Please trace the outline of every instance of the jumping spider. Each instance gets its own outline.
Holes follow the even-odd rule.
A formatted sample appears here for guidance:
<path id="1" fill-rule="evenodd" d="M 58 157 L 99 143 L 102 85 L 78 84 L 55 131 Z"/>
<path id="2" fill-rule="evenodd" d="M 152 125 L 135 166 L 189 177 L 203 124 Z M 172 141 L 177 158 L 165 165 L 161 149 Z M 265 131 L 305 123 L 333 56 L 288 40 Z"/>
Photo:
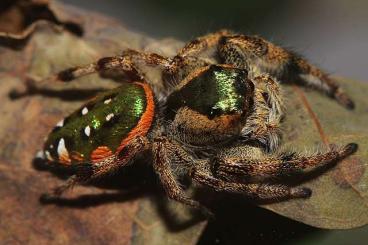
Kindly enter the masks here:
<path id="1" fill-rule="evenodd" d="M 345 158 L 356 151 L 357 145 L 352 143 L 340 148 L 331 149 L 326 152 L 305 156 L 295 153 L 276 153 L 280 142 L 280 122 L 283 116 L 284 105 L 279 82 L 291 82 L 312 87 L 330 96 L 346 107 L 352 109 L 354 104 L 338 85 L 322 71 L 294 53 L 273 44 L 259 37 L 234 34 L 227 31 L 220 31 L 196 39 L 185 45 L 174 58 L 169 58 L 156 54 L 127 50 L 119 57 L 106 57 L 86 66 L 67 69 L 43 81 L 57 80 L 67 82 L 92 73 L 106 73 L 113 70 L 118 70 L 125 74 L 126 80 L 121 86 L 101 94 L 58 123 L 47 139 L 41 155 L 47 162 L 71 169 L 75 172 L 68 180 L 43 197 L 47 199 L 60 196 L 64 191 L 76 184 L 85 183 L 134 162 L 135 158 L 145 152 L 151 154 L 153 167 L 159 178 L 167 194 L 170 198 L 193 207 L 207 211 L 200 203 L 187 196 L 177 181 L 180 176 L 189 176 L 195 183 L 211 188 L 216 191 L 242 194 L 251 198 L 265 200 L 269 199 L 306 198 L 311 195 L 311 190 L 304 187 L 292 187 L 285 184 L 277 184 L 272 180 L 277 179 L 282 182 L 285 177 L 310 171 Z M 158 85 L 151 82 L 139 67 L 141 65 L 154 66 L 162 71 L 162 83 Z M 212 60 L 201 55 L 206 52 L 213 50 Z"/>

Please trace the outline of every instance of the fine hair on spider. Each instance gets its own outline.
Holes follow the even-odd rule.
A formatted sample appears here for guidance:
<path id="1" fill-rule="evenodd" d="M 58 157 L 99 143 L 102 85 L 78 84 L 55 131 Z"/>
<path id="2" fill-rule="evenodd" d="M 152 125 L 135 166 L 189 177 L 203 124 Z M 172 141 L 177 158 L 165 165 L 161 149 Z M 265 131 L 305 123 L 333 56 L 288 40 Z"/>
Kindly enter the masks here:
<path id="1" fill-rule="evenodd" d="M 281 134 L 280 125 L 285 113 L 281 83 L 294 83 L 301 86 L 309 86 L 327 95 L 348 109 L 354 109 L 354 103 L 335 81 L 324 72 L 301 57 L 260 37 L 236 34 L 226 30 L 222 30 L 198 38 L 188 43 L 173 57 L 165 57 L 161 55 L 126 49 L 120 56 L 103 58 L 91 64 L 67 69 L 31 85 L 33 91 L 43 82 L 69 82 L 92 73 L 108 74 L 110 70 L 118 70 L 124 73 L 125 79 L 119 87 L 103 92 L 57 124 L 48 137 L 40 156 L 50 164 L 59 165 L 75 170 L 73 175 L 64 183 L 43 196 L 45 200 L 59 197 L 66 190 L 76 184 L 84 183 L 113 172 L 129 164 L 134 164 L 134 159 L 144 153 L 151 154 L 153 168 L 169 198 L 199 209 L 209 215 L 210 211 L 197 201 L 186 195 L 178 180 L 183 176 L 190 177 L 194 182 L 219 192 L 237 193 L 258 200 L 278 200 L 309 197 L 312 192 L 308 187 L 291 186 L 285 181 L 287 177 L 307 173 L 346 158 L 357 150 L 357 145 L 352 143 L 339 147 L 333 147 L 319 152 L 304 154 L 280 150 Z M 163 75 L 159 84 L 151 82 L 148 75 L 141 70 L 141 64 L 159 69 Z M 212 57 L 206 57 L 202 54 L 213 49 Z"/>

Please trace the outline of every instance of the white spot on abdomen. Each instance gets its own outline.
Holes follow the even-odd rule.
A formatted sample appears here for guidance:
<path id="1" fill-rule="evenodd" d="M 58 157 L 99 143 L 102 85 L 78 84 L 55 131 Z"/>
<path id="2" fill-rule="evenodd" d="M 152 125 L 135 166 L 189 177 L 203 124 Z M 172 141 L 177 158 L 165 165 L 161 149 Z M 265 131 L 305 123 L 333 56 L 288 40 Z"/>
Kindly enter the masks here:
<path id="1" fill-rule="evenodd" d="M 64 125 L 64 119 L 60 120 L 56 125 L 56 127 L 63 127 Z"/>
<path id="2" fill-rule="evenodd" d="M 45 155 L 47 160 L 51 161 L 55 161 L 54 160 L 51 156 L 50 152 L 49 151 L 45 151 Z"/>
<path id="3" fill-rule="evenodd" d="M 85 135 L 89 137 L 91 132 L 90 126 L 86 126 L 88 127 L 85 127 L 84 131 Z"/>
<path id="4" fill-rule="evenodd" d="M 86 107 L 84 107 L 81 112 L 83 114 L 81 115 L 86 115 L 88 112 L 88 108 Z"/>
<path id="5" fill-rule="evenodd" d="M 107 98 L 104 102 L 104 104 L 109 104 L 110 103 L 112 99 L 110 97 L 108 100 Z"/>
<path id="6" fill-rule="evenodd" d="M 59 141 L 57 149 L 57 154 L 58 152 L 59 157 L 62 156 L 68 157 L 69 156 L 68 151 L 65 146 L 65 141 L 62 137 Z"/>
<path id="7" fill-rule="evenodd" d="M 39 151 L 37 152 L 35 157 L 41 159 L 45 159 L 45 155 L 44 151 Z"/>
<path id="8" fill-rule="evenodd" d="M 51 156 L 50 152 L 46 150 L 47 151 L 38 151 L 36 155 L 36 158 L 42 159 L 43 160 L 54 161 L 54 160 Z"/>
<path id="9" fill-rule="evenodd" d="M 108 114 L 106 117 L 106 121 L 110 121 L 114 116 L 114 114 L 112 113 Z"/>

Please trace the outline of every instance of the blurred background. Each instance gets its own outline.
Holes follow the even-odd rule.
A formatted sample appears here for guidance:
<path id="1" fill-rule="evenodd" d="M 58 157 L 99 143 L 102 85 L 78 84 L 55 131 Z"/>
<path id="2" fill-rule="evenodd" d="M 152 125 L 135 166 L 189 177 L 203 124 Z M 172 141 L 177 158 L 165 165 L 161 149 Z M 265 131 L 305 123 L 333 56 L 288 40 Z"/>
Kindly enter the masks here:
<path id="1" fill-rule="evenodd" d="M 214 0 L 210 1 L 188 0 L 183 1 L 163 0 L 137 0 L 133 1 L 121 0 L 61 0 L 64 2 L 106 14 L 119 20 L 130 29 L 157 38 L 172 37 L 186 41 L 209 32 L 224 28 L 247 34 L 257 34 L 283 46 L 290 48 L 304 55 L 311 61 L 336 76 L 342 76 L 368 82 L 368 0 L 314 0 L 306 1 L 284 0 Z M 270 241 L 274 244 L 364 244 L 368 241 L 368 227 L 343 231 L 330 231 L 314 228 L 282 217 L 259 208 L 250 208 L 254 214 L 248 217 L 244 217 L 244 224 L 210 224 L 200 239 L 200 244 L 220 244 L 224 241 L 240 241 L 258 244 L 263 240 L 267 245 Z M 247 230 L 239 231 L 246 226 Z"/>
<path id="2" fill-rule="evenodd" d="M 203 34 L 223 28 L 228 28 L 245 34 L 258 34 L 270 40 L 301 53 L 313 62 L 335 75 L 347 77 L 364 81 L 368 81 L 368 0 L 349 1 L 345 0 L 314 0 L 306 1 L 284 0 L 216 0 L 208 1 L 188 0 L 184 1 L 162 0 L 137 0 L 133 1 L 121 0 L 61 0 L 64 2 L 101 12 L 118 19 L 132 30 L 145 33 L 155 38 L 173 37 L 186 41 Z"/>

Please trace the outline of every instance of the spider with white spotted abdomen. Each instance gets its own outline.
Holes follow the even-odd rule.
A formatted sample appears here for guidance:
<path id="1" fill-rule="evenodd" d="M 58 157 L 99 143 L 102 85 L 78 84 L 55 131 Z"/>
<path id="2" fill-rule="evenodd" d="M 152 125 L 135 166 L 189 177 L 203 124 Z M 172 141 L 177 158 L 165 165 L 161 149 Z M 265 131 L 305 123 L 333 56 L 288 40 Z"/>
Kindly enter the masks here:
<path id="1" fill-rule="evenodd" d="M 311 190 L 304 187 L 292 187 L 287 184 L 275 184 L 273 180 L 277 178 L 282 183 L 285 177 L 310 171 L 345 158 L 356 151 L 357 145 L 353 143 L 321 153 L 305 156 L 294 153 L 278 153 L 280 138 L 280 123 L 283 116 L 283 99 L 279 82 L 295 82 L 302 85 L 308 85 L 327 94 L 349 109 L 355 107 L 352 101 L 339 86 L 322 71 L 299 56 L 258 37 L 233 34 L 226 31 L 221 31 L 197 39 L 189 43 L 172 58 L 130 50 L 117 57 L 107 57 L 87 66 L 70 68 L 44 81 L 57 80 L 68 82 L 81 76 L 96 72 L 103 72 L 105 76 L 108 71 L 119 69 L 125 73 L 126 81 L 116 88 L 102 93 L 56 125 L 46 141 L 42 155 L 51 164 L 61 165 L 73 170 L 74 174 L 69 180 L 49 193 L 45 198 L 59 196 L 72 185 L 86 182 L 109 173 L 134 162 L 135 158 L 145 152 L 151 153 L 153 167 L 169 197 L 186 204 L 207 211 L 200 203 L 188 197 L 178 183 L 179 175 L 188 175 L 197 183 L 219 191 L 242 194 L 257 199 L 305 198 L 311 196 Z M 139 68 L 138 64 L 157 67 L 162 70 L 162 84 L 153 84 Z M 213 51 L 211 59 L 202 56 L 203 51 Z"/>

